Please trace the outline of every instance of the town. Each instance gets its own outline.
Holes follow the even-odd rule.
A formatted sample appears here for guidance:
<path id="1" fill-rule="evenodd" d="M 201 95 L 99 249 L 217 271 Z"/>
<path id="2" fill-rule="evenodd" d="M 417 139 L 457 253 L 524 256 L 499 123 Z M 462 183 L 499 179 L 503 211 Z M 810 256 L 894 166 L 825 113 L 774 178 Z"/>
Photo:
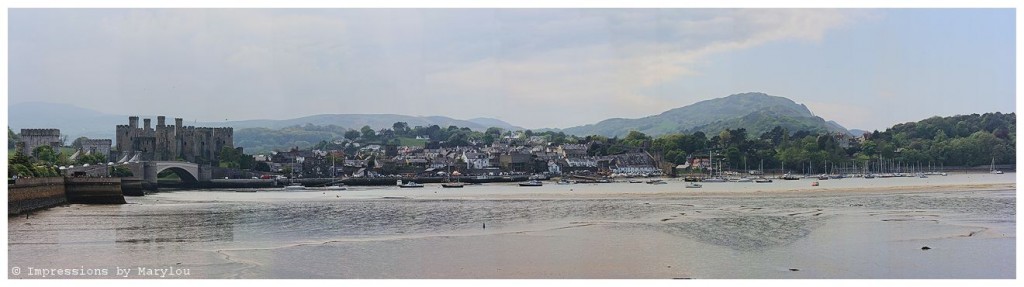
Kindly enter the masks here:
<path id="1" fill-rule="evenodd" d="M 473 177 L 477 179 L 500 178 L 546 178 L 564 176 L 588 180 L 641 177 L 683 176 L 697 181 L 725 177 L 738 180 L 751 176 L 794 174 L 813 176 L 818 174 L 863 176 L 875 173 L 933 173 L 948 166 L 975 166 L 1004 161 L 1012 152 L 1005 140 L 1012 136 L 1003 123 L 1015 120 L 1015 115 L 994 113 L 929 119 L 916 123 L 901 124 L 882 132 L 866 133 L 859 137 L 838 133 L 801 131 L 791 132 L 778 126 L 756 137 L 747 134 L 745 129 L 727 129 L 710 137 L 701 132 L 663 135 L 655 138 L 633 130 L 623 138 L 598 136 L 579 137 L 554 131 L 504 130 L 492 127 L 482 132 L 454 126 L 443 128 L 436 125 L 409 127 L 405 122 L 397 122 L 390 128 L 374 129 L 368 126 L 344 132 L 344 137 L 326 139 L 308 148 L 295 147 L 251 155 L 235 145 L 233 128 L 184 126 L 180 117 L 170 126 L 161 115 L 154 127 L 148 118 L 140 126 L 138 117 L 129 117 L 129 125 L 118 125 L 116 140 L 78 138 L 68 147 L 57 129 L 22 129 L 20 135 L 12 135 L 17 153 L 42 162 L 36 165 L 12 163 L 9 175 L 25 177 L 61 174 L 68 176 L 110 176 L 116 168 L 95 169 L 96 164 L 107 166 L 150 161 L 195 163 L 213 179 L 412 178 Z M 159 178 L 166 179 L 183 175 L 175 169 L 162 170 Z M 976 151 L 970 146 L 988 146 L 985 151 Z M 131 174 L 122 170 L 116 174 Z"/>

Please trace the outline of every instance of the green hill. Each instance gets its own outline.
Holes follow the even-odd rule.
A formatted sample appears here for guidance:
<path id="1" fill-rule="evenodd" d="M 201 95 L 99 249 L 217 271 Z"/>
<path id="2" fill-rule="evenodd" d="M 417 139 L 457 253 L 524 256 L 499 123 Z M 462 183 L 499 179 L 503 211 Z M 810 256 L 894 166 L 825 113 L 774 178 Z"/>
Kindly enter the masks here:
<path id="1" fill-rule="evenodd" d="M 702 101 L 691 105 L 670 110 L 660 114 L 637 119 L 626 119 L 618 118 L 605 120 L 595 124 L 569 128 L 562 131 L 566 133 L 581 136 L 595 134 L 607 136 L 625 136 L 632 129 L 654 136 L 670 133 L 699 131 L 716 133 L 727 128 L 733 129 L 744 128 L 752 134 L 759 134 L 770 130 L 777 125 L 792 130 L 829 131 L 849 133 L 846 129 L 839 125 L 816 116 L 804 105 L 798 104 L 787 98 L 768 95 L 763 93 L 743 93 L 720 98 Z"/>

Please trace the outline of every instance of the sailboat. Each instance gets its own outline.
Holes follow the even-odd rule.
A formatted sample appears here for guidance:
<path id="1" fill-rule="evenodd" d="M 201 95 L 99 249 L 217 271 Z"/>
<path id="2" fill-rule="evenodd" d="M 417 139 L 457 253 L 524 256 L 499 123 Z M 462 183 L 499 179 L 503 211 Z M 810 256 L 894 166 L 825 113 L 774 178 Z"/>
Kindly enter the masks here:
<path id="1" fill-rule="evenodd" d="M 451 182 L 451 166 L 452 165 L 448 164 L 448 171 L 447 175 L 446 182 L 442 183 L 442 187 L 445 188 L 463 188 L 464 184 L 460 182 Z"/>
<path id="2" fill-rule="evenodd" d="M 708 169 L 709 173 L 709 177 L 701 181 L 706 182 L 726 182 L 726 180 L 720 176 L 715 176 L 713 171 L 717 171 L 721 168 L 716 169 L 712 166 L 714 166 L 713 157 L 711 150 L 709 148 L 709 164 Z M 719 173 L 720 175 L 720 170 Z"/>
<path id="3" fill-rule="evenodd" d="M 763 159 L 761 159 L 761 163 L 759 165 L 759 172 L 761 176 L 754 181 L 756 183 L 771 183 L 772 181 L 773 180 L 764 177 L 763 168 Z"/>
<path id="4" fill-rule="evenodd" d="M 799 176 L 793 175 L 786 171 L 784 163 L 785 163 L 783 160 L 782 164 L 782 168 L 784 175 L 783 173 L 782 179 L 785 180 L 799 180 L 800 178 Z"/>
<path id="5" fill-rule="evenodd" d="M 990 173 L 993 174 L 1003 174 L 1003 172 L 999 170 L 995 169 L 994 162 L 994 158 L 993 156 L 990 169 Z"/>

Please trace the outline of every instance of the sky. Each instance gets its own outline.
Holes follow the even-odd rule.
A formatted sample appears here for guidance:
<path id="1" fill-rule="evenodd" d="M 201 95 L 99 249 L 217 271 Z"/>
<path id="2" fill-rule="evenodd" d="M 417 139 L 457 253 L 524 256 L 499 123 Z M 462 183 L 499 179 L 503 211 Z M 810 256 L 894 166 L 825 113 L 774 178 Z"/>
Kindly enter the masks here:
<path id="1" fill-rule="evenodd" d="M 202 121 L 293 118 L 317 114 L 350 113 L 381 113 L 423 116 L 439 115 L 462 119 L 490 116 L 525 128 L 564 128 L 612 118 L 639 118 L 701 101 L 746 92 L 762 92 L 804 103 L 817 115 L 850 128 L 872 130 L 935 116 L 992 112 L 1015 112 L 1015 10 L 1009 9 L 49 9 L 8 9 L 8 105 L 37 101 L 70 104 L 110 114 L 156 114 Z"/>

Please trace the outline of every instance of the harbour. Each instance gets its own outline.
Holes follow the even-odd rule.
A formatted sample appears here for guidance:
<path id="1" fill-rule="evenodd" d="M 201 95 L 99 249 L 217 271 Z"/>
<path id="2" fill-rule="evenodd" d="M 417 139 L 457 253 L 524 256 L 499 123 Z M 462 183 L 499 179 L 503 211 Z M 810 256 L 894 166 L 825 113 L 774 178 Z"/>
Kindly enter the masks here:
<path id="1" fill-rule="evenodd" d="M 67 205 L 8 219 L 10 266 L 81 266 L 100 269 L 126 265 L 154 268 L 168 265 L 190 269 L 191 278 L 777 278 L 1010 278 L 1014 277 L 1015 184 L 1011 175 L 978 174 L 928 178 L 850 179 L 828 182 L 814 189 L 802 180 L 769 184 L 741 183 L 705 183 L 701 189 L 685 189 L 685 182 L 676 179 L 660 185 L 619 183 L 554 185 L 521 188 L 512 183 L 469 185 L 460 189 L 444 189 L 438 183 L 415 189 L 364 186 L 335 191 L 282 191 L 278 189 L 256 189 L 251 194 L 229 190 L 181 190 L 127 198 L 127 205 Z M 933 256 L 967 258 L 972 260 L 932 260 Z"/>

